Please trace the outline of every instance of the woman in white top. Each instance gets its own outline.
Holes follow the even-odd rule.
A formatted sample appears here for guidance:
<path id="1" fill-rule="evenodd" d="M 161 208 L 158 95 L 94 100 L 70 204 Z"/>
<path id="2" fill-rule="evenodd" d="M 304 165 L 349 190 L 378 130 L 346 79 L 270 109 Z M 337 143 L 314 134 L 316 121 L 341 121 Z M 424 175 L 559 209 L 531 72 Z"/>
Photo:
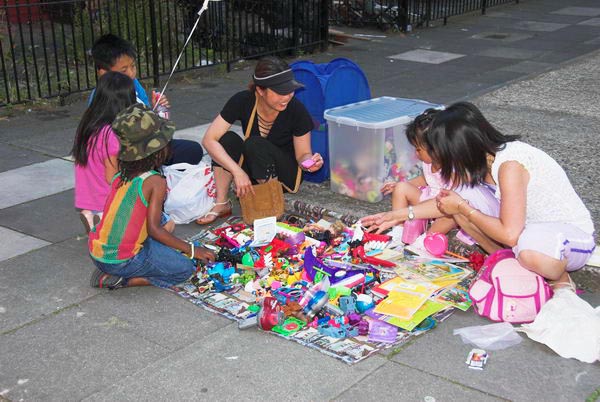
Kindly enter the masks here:
<path id="1" fill-rule="evenodd" d="M 462 184 L 475 185 L 483 182 L 496 186 L 496 196 L 500 202 L 500 216 L 496 217 L 486 215 L 470 205 L 468 200 L 449 190 L 442 190 L 437 197 L 438 208 L 446 214 L 453 217 L 457 224 L 489 252 L 505 247 L 511 247 L 522 265 L 559 285 L 574 286 L 567 272 L 582 268 L 589 259 L 595 247 L 594 226 L 589 212 L 572 186 L 565 172 L 558 163 L 543 151 L 518 140 L 519 136 L 504 135 L 494 128 L 474 105 L 461 101 L 436 114 L 426 138 L 429 153 L 434 161 L 441 166 L 441 176 L 456 186 Z"/>

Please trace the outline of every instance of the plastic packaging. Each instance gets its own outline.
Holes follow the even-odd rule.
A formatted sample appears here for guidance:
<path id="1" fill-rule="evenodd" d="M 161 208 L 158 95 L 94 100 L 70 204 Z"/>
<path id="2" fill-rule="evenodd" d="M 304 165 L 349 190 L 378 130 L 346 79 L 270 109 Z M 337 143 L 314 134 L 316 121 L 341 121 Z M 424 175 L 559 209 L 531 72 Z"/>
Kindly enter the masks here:
<path id="1" fill-rule="evenodd" d="M 164 119 L 165 119 L 169 120 L 170 116 L 169 108 L 168 108 L 160 103 L 155 106 L 154 110 L 158 116 Z M 153 102 L 157 102 L 160 96 L 159 92 L 154 91 L 152 92 Z"/>
<path id="2" fill-rule="evenodd" d="M 322 281 L 314 285 L 307 290 L 299 301 L 299 304 L 304 308 L 312 298 L 313 299 L 319 291 L 327 292 L 330 286 L 329 278 L 325 277 Z"/>
<path id="3" fill-rule="evenodd" d="M 501 350 L 520 343 L 522 339 L 511 324 L 506 322 L 492 324 L 481 326 L 464 327 L 453 331 L 453 335 L 460 335 L 464 343 L 469 343 L 483 349 L 494 350 Z"/>
<path id="4" fill-rule="evenodd" d="M 574 358 L 583 362 L 592 363 L 600 360 L 600 306 L 594 308 L 586 301 L 582 299 L 569 289 L 558 289 L 553 296 L 541 309 L 533 323 L 522 325 L 518 330 L 525 333 L 533 340 L 545 344 L 561 356 L 567 358 Z"/>

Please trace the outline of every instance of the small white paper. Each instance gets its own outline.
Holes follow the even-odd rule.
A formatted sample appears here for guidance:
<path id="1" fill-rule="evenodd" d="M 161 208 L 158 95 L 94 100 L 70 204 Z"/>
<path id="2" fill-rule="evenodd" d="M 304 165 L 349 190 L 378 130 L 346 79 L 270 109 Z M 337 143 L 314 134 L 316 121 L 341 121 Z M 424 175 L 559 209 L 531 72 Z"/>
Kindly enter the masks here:
<path id="1" fill-rule="evenodd" d="M 320 219 L 316 224 L 316 225 L 321 227 L 326 230 L 327 229 L 329 229 L 332 225 L 332 223 L 326 220 L 322 219 Z"/>
<path id="2" fill-rule="evenodd" d="M 274 238 L 277 232 L 276 217 L 272 216 L 274 217 L 269 217 L 260 219 L 256 219 L 253 224 L 254 237 L 253 241 L 250 245 L 250 247 L 261 247 L 266 245 L 270 243 Z"/>

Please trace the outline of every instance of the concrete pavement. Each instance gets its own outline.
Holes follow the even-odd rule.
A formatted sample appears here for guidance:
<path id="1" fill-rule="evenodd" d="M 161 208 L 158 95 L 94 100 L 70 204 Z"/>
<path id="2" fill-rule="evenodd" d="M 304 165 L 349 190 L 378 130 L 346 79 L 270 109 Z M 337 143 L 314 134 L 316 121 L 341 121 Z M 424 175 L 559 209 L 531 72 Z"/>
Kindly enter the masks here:
<path id="1" fill-rule="evenodd" d="M 81 102 L 62 107 L 32 108 L 32 112 L 20 111 L 0 122 L 0 182 L 4 184 L 0 200 L 0 370 L 0 395 L 10 400 L 256 400 L 260 399 L 307 400 L 583 400 L 600 386 L 600 366 L 559 357 L 547 347 L 524 338 L 520 345 L 492 353 L 485 371 L 468 370 L 464 362 L 471 347 L 452 334 L 452 329 L 489 323 L 471 313 L 456 313 L 435 329 L 397 350 L 374 356 L 352 367 L 315 351 L 255 330 L 241 331 L 228 319 L 211 314 L 168 292 L 153 288 L 123 289 L 111 293 L 88 287 L 92 265 L 86 253 L 82 227 L 72 205 L 72 165 L 66 159 L 83 106 Z M 320 63 L 342 56 L 355 60 L 365 72 L 374 95 L 419 98 L 442 104 L 466 98 L 480 106 L 489 120 L 505 132 L 522 134 L 525 140 L 547 151 L 562 164 L 600 228 L 600 186 L 598 133 L 600 126 L 598 109 L 600 69 L 600 6 L 594 0 L 532 0 L 490 9 L 487 15 L 450 18 L 448 25 L 417 30 L 406 36 L 392 33 L 372 41 L 354 40 L 323 53 L 303 56 Z M 179 136 L 198 138 L 229 96 L 247 84 L 254 63 L 245 61 L 231 73 L 179 78 L 167 91 L 173 105 L 172 118 L 180 129 Z M 328 184 L 305 184 L 296 197 L 339 211 L 360 215 L 389 208 L 389 201 L 371 205 L 328 191 Z M 597 269 L 587 268 L 574 277 L 588 291 L 582 296 L 594 306 L 600 305 L 600 276 Z M 184 238 L 200 230 L 192 224 L 179 226 L 176 233 Z M 350 34 L 360 32 L 379 36 L 381 32 L 340 28 Z"/>

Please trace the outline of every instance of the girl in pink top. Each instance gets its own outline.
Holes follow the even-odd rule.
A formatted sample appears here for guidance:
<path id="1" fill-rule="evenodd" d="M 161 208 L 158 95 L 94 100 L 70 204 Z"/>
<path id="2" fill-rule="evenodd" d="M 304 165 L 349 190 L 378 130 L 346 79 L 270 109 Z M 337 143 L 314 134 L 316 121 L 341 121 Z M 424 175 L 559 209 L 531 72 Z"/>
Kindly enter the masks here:
<path id="1" fill-rule="evenodd" d="M 452 184 L 445 181 L 441 175 L 441 167 L 433 162 L 427 150 L 425 137 L 434 118 L 439 111 L 435 109 L 428 109 L 416 118 L 406 129 L 407 140 L 415 147 L 417 157 L 422 163 L 423 174 L 405 182 L 385 184 L 381 190 L 384 194 L 392 193 L 392 211 L 371 215 L 361 219 L 361 223 L 372 230 L 380 232 L 397 225 L 402 225 L 406 219 L 435 219 L 429 228 L 427 232 L 447 233 L 457 226 L 453 218 L 445 215 L 437 208 L 435 199 L 441 190 L 453 188 Z M 499 204 L 494 195 L 494 189 L 484 184 L 472 186 L 461 186 L 453 190 L 467 198 L 471 203 L 492 216 L 499 216 Z M 458 236 L 460 240 L 472 244 L 472 239 L 460 231 Z"/>
<path id="2" fill-rule="evenodd" d="M 100 217 L 109 191 L 112 179 L 118 171 L 117 155 L 120 149 L 120 144 L 115 134 L 111 129 L 111 125 L 118 112 L 136 103 L 135 87 L 133 81 L 125 75 L 117 72 L 108 72 L 99 78 L 96 92 L 93 101 L 84 113 L 77 130 L 72 152 L 75 162 L 75 207 L 80 210 L 80 217 L 88 233 L 91 228 L 96 216 Z"/>

